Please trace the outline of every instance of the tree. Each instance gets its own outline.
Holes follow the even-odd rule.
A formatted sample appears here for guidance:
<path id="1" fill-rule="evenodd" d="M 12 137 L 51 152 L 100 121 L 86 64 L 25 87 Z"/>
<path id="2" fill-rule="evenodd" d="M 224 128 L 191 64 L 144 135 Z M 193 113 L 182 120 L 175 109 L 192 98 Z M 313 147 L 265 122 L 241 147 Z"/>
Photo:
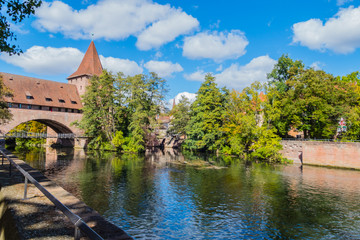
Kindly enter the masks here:
<path id="1" fill-rule="evenodd" d="M 351 140 L 359 140 L 360 138 L 360 105 L 359 107 L 360 99 L 360 73 L 357 71 L 341 77 L 337 77 L 337 80 L 341 83 L 343 83 L 348 84 L 349 88 L 347 91 L 351 93 L 355 94 L 355 101 L 352 101 L 349 106 L 350 110 L 347 111 L 342 117 L 346 120 L 347 124 L 347 132 L 342 134 L 341 137 L 346 140 L 346 139 Z"/>
<path id="2" fill-rule="evenodd" d="M 172 110 L 170 112 L 171 117 L 172 115 L 171 125 L 168 130 L 169 134 L 174 135 L 185 135 L 186 133 L 186 127 L 190 119 L 190 102 L 188 98 L 182 95 L 180 100 L 178 104 L 174 106 Z"/>
<path id="3" fill-rule="evenodd" d="M 0 124 L 4 124 L 8 122 L 12 117 L 12 115 L 10 111 L 9 110 L 7 102 L 4 99 L 4 97 L 12 97 L 12 93 L 10 89 L 6 87 L 4 83 L 3 84 L 3 79 L 1 75 L 0 76 Z"/>
<path id="4" fill-rule="evenodd" d="M 115 77 L 110 73 L 105 71 L 99 76 L 94 75 L 90 80 L 90 83 L 87 87 L 85 95 L 83 97 L 83 116 L 81 121 L 76 123 L 81 129 L 85 130 L 85 134 L 93 138 L 92 139 L 89 144 L 90 147 L 99 148 L 105 142 L 111 143 L 116 131 L 115 124 L 115 103 L 114 98 L 115 86 L 114 88 Z"/>
<path id="5" fill-rule="evenodd" d="M 297 60 L 293 60 L 286 54 L 287 55 L 282 55 L 278 60 L 278 61 L 274 66 L 273 71 L 266 76 L 269 80 L 269 84 L 274 86 L 277 90 L 278 91 L 282 93 L 288 90 L 288 86 L 286 85 L 286 81 L 290 79 L 291 76 L 296 75 L 298 71 L 304 68 L 304 63 L 303 65 L 302 61 Z"/>
<path id="6" fill-rule="evenodd" d="M 342 116 L 350 111 L 350 107 L 357 103 L 358 99 L 351 82 L 342 81 L 323 71 L 311 69 L 305 69 L 299 68 L 286 82 L 287 88 L 287 92 L 281 92 L 273 87 L 268 88 L 268 97 L 273 100 L 267 106 L 266 110 L 269 121 L 277 128 L 278 132 L 281 136 L 285 136 L 292 127 L 304 132 L 305 138 L 331 138 L 335 136 L 337 123 Z"/>
<path id="7" fill-rule="evenodd" d="M 215 82 L 215 78 L 211 74 L 207 74 L 204 81 L 198 91 L 196 99 L 191 106 L 190 116 L 190 120 L 186 128 L 187 138 L 184 146 L 190 150 L 209 151 L 215 151 L 219 149 L 221 145 L 222 132 L 220 131 L 223 121 L 222 115 L 223 116 L 224 109 L 228 95 L 228 91 L 225 89 L 220 90 Z"/>
<path id="8" fill-rule="evenodd" d="M 154 128 L 155 120 L 155 116 L 160 113 L 160 107 L 163 103 L 164 95 L 166 91 L 165 80 L 159 78 L 153 73 L 149 76 L 141 74 L 134 76 L 125 77 L 121 72 L 116 76 L 104 70 L 101 76 L 92 76 L 89 85 L 83 99 L 83 117 L 81 121 L 75 123 L 81 128 L 85 130 L 85 134 L 92 138 L 89 144 L 89 148 L 113 150 L 116 148 L 121 149 L 126 151 L 137 152 L 145 150 L 146 140 Z"/>
<path id="9" fill-rule="evenodd" d="M 25 18 L 35 13 L 36 8 L 40 7 L 42 0 L 29 0 L 20 2 L 19 0 L 0 0 L 0 12 L 1 10 L 0 19 L 0 48 L 1 52 L 5 52 L 11 55 L 14 54 L 18 54 L 22 52 L 18 47 L 10 42 L 17 39 L 13 32 L 11 28 L 11 22 L 16 23 L 22 22 Z"/>
<path id="10" fill-rule="evenodd" d="M 47 127 L 46 125 L 36 121 L 29 121 L 19 125 L 10 131 L 9 133 L 19 133 L 24 132 L 29 133 L 27 132 L 36 133 L 46 133 L 47 131 Z M 41 144 L 45 144 L 46 140 L 47 139 L 37 138 L 17 138 L 16 137 L 15 142 L 17 146 L 27 147 L 41 145 Z"/>
<path id="11" fill-rule="evenodd" d="M 226 106 L 224 117 L 224 123 L 222 129 L 224 133 L 225 143 L 222 150 L 227 154 L 232 154 L 241 155 L 245 157 L 250 155 L 258 159 L 272 162 L 282 160 L 278 152 L 281 148 L 280 139 L 274 132 L 271 127 L 264 121 L 264 114 L 263 112 L 264 106 L 267 100 L 265 95 L 261 92 L 262 86 L 259 82 L 255 82 L 249 87 L 244 88 L 242 92 L 240 92 L 233 90 L 230 94 L 228 103 Z"/>
<path id="12" fill-rule="evenodd" d="M 146 141 L 150 138 L 151 132 L 155 129 L 156 123 L 155 115 L 160 114 L 161 105 L 162 107 L 163 105 L 164 98 L 167 91 L 165 79 L 160 78 L 154 73 L 150 73 L 150 75 L 145 75 L 141 74 L 120 79 L 124 83 L 123 85 L 126 92 L 123 94 L 126 98 L 125 103 L 126 104 L 129 121 L 128 129 L 128 143 L 124 146 L 126 151 L 137 152 L 145 150 Z"/>

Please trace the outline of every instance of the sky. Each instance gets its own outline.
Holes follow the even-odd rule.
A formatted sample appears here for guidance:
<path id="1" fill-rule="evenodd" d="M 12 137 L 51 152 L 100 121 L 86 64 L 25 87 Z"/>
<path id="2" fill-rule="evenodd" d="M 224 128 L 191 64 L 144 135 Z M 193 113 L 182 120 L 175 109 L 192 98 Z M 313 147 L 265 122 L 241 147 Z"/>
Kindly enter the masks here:
<path id="1" fill-rule="evenodd" d="M 154 72 L 166 80 L 169 90 L 165 99 L 170 102 L 175 98 L 177 102 L 182 94 L 193 99 L 207 72 L 214 75 L 219 86 L 237 90 L 241 90 L 255 81 L 265 82 L 267 73 L 271 71 L 278 58 L 287 53 L 293 60 L 302 60 L 306 66 L 325 71 L 336 76 L 342 76 L 360 70 L 360 2 L 355 0 L 275 0 L 271 1 L 265 0 L 252 1 L 236 0 L 209 1 L 201 0 L 156 0 L 82 0 L 76 1 L 64 0 L 62 1 L 45 1 L 35 14 L 21 23 L 11 26 L 17 37 L 16 43 L 24 52 L 19 56 L 10 56 L 4 53 L 0 54 L 0 71 L 67 83 L 66 78 L 76 70 L 92 39 L 93 39 L 104 68 L 115 73 L 121 71 L 127 75 Z"/>

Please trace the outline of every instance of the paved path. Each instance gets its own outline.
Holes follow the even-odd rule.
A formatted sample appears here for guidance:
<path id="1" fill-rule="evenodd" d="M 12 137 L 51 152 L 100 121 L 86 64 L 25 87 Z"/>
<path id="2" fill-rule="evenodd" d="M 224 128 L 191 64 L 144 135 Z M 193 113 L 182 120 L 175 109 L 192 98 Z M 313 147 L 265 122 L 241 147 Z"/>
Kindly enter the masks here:
<path id="1" fill-rule="evenodd" d="M 34 186 L 31 184 L 28 185 L 28 198 L 23 200 L 24 189 L 24 183 L 22 174 L 13 168 L 11 179 L 9 176 L 9 165 L 7 160 L 4 161 L 4 165 L 2 167 L 0 158 L 0 232 L 0 240 L 25 239 L 74 239 L 74 228 L 71 222 Z M 12 156 L 15 162 L 28 172 L 53 195 L 73 212 L 82 218 L 92 228 L 105 239 L 132 239 L 122 230 L 105 220 L 96 212 L 68 192 L 51 181 L 22 161 Z M 19 234 L 14 234 L 14 223 L 18 230 Z M 11 222 L 9 212 L 11 212 L 15 223 Z M 6 231 L 3 229 L 6 224 Z"/>

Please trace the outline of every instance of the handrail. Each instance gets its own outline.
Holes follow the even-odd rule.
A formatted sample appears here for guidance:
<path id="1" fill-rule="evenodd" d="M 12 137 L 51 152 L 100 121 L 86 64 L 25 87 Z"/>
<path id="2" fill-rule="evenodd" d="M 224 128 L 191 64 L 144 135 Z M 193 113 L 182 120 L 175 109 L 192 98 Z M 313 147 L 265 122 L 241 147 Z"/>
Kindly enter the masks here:
<path id="1" fill-rule="evenodd" d="M 77 135 L 72 133 L 58 133 L 54 135 L 52 135 L 45 133 L 26 132 L 14 132 L 12 133 L 2 134 L 1 133 L 0 138 L 60 138 L 65 139 L 84 138 L 88 138 L 88 136 Z"/>
<path id="2" fill-rule="evenodd" d="M 65 216 L 69 218 L 70 221 L 74 224 L 75 228 L 75 233 L 74 238 L 75 240 L 80 239 L 81 235 L 79 230 L 92 240 L 105 240 L 99 235 L 84 222 L 82 218 L 75 214 L 48 191 L 36 180 L 27 172 L 17 164 L 6 154 L 0 149 L 1 154 L 6 157 L 10 164 L 10 176 L 11 174 L 11 166 L 12 164 L 24 175 L 25 179 L 25 183 L 24 198 L 26 198 L 27 184 L 28 179 L 32 183 L 51 201 L 58 209 L 62 211 Z"/>

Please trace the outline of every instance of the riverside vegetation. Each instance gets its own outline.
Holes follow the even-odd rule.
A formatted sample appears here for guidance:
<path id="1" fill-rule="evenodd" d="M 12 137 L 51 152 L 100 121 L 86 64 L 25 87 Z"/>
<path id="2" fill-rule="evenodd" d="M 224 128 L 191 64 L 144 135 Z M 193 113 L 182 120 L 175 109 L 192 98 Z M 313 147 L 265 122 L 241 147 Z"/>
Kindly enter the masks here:
<path id="1" fill-rule="evenodd" d="M 180 101 L 169 113 L 172 117 L 171 124 L 168 133 L 173 136 L 186 136 L 182 148 L 191 151 L 214 152 L 271 162 L 279 162 L 283 160 L 279 151 L 282 147 L 280 143 L 281 138 L 289 137 L 288 132 L 293 129 L 304 132 L 305 138 L 327 139 L 335 137 L 339 119 L 344 117 L 348 124 L 348 131 L 339 137 L 346 140 L 360 140 L 360 72 L 355 72 L 342 77 L 336 77 L 323 71 L 305 67 L 302 61 L 290 59 L 287 55 L 283 55 L 278 60 L 268 78 L 266 83 L 255 82 L 241 91 L 219 88 L 214 77 L 209 73 L 197 92 L 197 97 L 192 103 L 183 96 Z M 129 152 L 141 152 L 145 150 L 147 143 L 156 137 L 155 132 L 160 123 L 156 121 L 156 116 L 164 113 L 164 100 L 167 89 L 165 80 L 160 78 L 154 73 L 147 75 L 126 76 L 122 73 L 114 74 L 104 71 L 102 75 L 93 77 L 83 98 L 83 120 L 73 123 L 83 129 L 86 135 L 91 136 L 88 148 L 107 150 L 117 150 Z"/>

